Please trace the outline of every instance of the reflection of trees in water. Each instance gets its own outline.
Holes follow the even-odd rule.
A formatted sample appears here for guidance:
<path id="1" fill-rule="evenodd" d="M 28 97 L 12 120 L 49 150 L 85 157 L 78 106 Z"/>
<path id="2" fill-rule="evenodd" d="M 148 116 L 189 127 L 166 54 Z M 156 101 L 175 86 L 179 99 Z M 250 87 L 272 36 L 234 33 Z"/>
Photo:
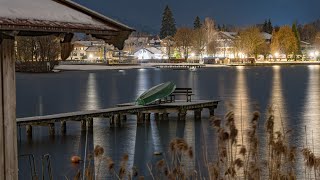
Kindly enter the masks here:
<path id="1" fill-rule="evenodd" d="M 274 132 L 278 131 L 282 133 L 288 130 L 287 127 L 287 111 L 285 105 L 285 100 L 284 100 L 282 84 L 281 77 L 281 71 L 280 66 L 273 66 L 273 76 L 272 89 L 270 98 L 269 103 L 269 107 L 273 108 L 274 114 Z"/>
<path id="2" fill-rule="evenodd" d="M 309 66 L 309 77 L 308 84 L 306 101 L 305 103 L 303 115 L 303 124 L 307 129 L 307 133 L 300 133 L 303 134 L 302 143 L 303 141 L 305 145 L 306 134 L 307 135 L 309 148 L 313 149 L 312 147 L 312 143 L 314 143 L 314 147 L 316 155 L 320 155 L 320 138 L 319 140 L 320 134 L 320 129 L 319 131 L 320 123 L 320 88 L 319 84 L 320 78 L 319 79 L 320 74 L 320 70 L 318 66 Z M 302 128 L 301 126 L 301 132 L 302 130 L 303 126 Z"/>

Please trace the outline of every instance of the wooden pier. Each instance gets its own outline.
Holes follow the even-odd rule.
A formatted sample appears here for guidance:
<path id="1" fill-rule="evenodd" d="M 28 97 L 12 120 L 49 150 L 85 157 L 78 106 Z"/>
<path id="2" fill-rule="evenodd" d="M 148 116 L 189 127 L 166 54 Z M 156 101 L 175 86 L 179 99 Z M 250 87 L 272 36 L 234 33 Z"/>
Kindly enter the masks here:
<path id="1" fill-rule="evenodd" d="M 66 134 L 67 130 L 66 127 L 66 123 L 72 121 L 76 121 L 81 122 L 80 126 L 82 130 L 93 127 L 93 122 L 94 118 L 108 118 L 110 123 L 111 127 L 117 126 L 121 126 L 127 119 L 127 115 L 135 115 L 136 117 L 137 124 L 141 124 L 151 120 L 151 114 L 155 114 L 154 115 L 155 120 L 167 120 L 170 113 L 178 113 L 178 120 L 186 120 L 186 116 L 188 111 L 194 111 L 195 120 L 201 120 L 201 113 L 203 109 L 209 109 L 210 116 L 214 116 L 214 110 L 217 108 L 219 101 L 199 101 L 188 102 L 184 101 L 178 101 L 167 103 L 144 106 L 135 105 L 134 103 L 121 104 L 114 108 L 103 109 L 73 112 L 50 115 L 21 118 L 17 118 L 17 126 L 26 126 L 26 132 L 28 137 L 32 137 L 32 126 L 47 126 L 49 131 L 49 135 L 55 135 L 55 123 L 60 123 L 60 128 L 61 134 Z"/>

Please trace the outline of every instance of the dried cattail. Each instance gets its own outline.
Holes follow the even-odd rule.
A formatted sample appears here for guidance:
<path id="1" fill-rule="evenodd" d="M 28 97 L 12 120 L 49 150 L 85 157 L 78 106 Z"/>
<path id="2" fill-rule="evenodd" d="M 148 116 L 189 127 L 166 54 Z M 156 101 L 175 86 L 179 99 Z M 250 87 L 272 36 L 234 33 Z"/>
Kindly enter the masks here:
<path id="1" fill-rule="evenodd" d="M 225 175 L 230 175 L 231 177 L 235 177 L 236 173 L 235 169 L 233 167 L 229 167 L 225 173 Z"/>
<path id="2" fill-rule="evenodd" d="M 126 169 L 124 167 L 120 167 L 118 177 L 119 175 L 120 180 L 121 179 L 125 176 Z"/>
<path id="3" fill-rule="evenodd" d="M 212 121 L 211 120 L 211 125 L 216 128 L 220 128 L 221 126 L 221 119 L 214 117 Z"/>
<path id="4" fill-rule="evenodd" d="M 244 146 L 242 146 L 239 153 L 243 156 L 245 156 L 247 151 L 246 147 Z"/>
<path id="5" fill-rule="evenodd" d="M 229 133 L 228 132 L 224 132 L 222 135 L 222 141 L 227 141 L 229 138 Z"/>
<path id="6" fill-rule="evenodd" d="M 81 173 L 79 169 L 76 175 L 73 179 L 76 180 L 80 180 L 81 178 Z"/>
<path id="7" fill-rule="evenodd" d="M 253 113 L 252 123 L 256 123 L 260 117 L 260 112 L 256 111 Z"/>
<path id="8" fill-rule="evenodd" d="M 104 154 L 104 150 L 101 146 L 97 145 L 94 150 L 94 154 L 97 158 L 97 156 L 102 156 Z"/>
<path id="9" fill-rule="evenodd" d="M 192 147 L 189 147 L 188 154 L 188 156 L 191 160 L 193 157 L 193 151 Z"/>
<path id="10" fill-rule="evenodd" d="M 128 162 L 129 157 L 127 153 L 125 153 L 122 157 L 122 161 L 126 162 L 127 160 Z"/>
<path id="11" fill-rule="evenodd" d="M 292 147 L 289 149 L 289 153 L 288 158 L 289 162 L 291 162 L 291 163 L 295 162 L 296 158 L 296 147 Z"/>
<path id="12" fill-rule="evenodd" d="M 166 167 L 162 169 L 164 170 L 163 171 L 165 176 L 168 176 L 169 172 L 168 168 Z"/>
<path id="13" fill-rule="evenodd" d="M 176 148 L 176 140 L 174 139 L 175 140 L 171 140 L 169 145 L 170 149 L 171 152 L 175 152 Z"/>
<path id="14" fill-rule="evenodd" d="M 137 177 L 138 175 L 138 171 L 137 167 L 133 166 L 132 169 L 132 175 L 133 177 Z"/>
<path id="15" fill-rule="evenodd" d="M 165 163 L 164 159 L 160 160 L 157 162 L 157 168 L 160 169 L 164 167 Z"/>
<path id="16" fill-rule="evenodd" d="M 110 158 L 108 158 L 107 161 L 107 166 L 109 171 L 113 170 L 114 168 L 114 163 L 112 159 Z"/>
<path id="17" fill-rule="evenodd" d="M 171 173 L 167 175 L 168 180 L 175 180 L 176 179 L 174 174 L 172 173 Z"/>
<path id="18" fill-rule="evenodd" d="M 237 158 L 234 162 L 234 163 L 238 168 L 242 168 L 244 163 L 243 164 L 243 160 L 239 158 Z"/>

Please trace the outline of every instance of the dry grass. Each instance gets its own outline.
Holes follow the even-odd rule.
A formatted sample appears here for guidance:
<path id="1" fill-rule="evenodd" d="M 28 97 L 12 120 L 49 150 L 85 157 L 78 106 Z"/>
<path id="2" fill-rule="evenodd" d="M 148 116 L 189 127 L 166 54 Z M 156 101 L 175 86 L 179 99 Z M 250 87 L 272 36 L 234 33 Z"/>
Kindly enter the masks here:
<path id="1" fill-rule="evenodd" d="M 151 179 L 157 180 L 163 179 L 176 180 L 199 179 L 222 180 L 232 180 L 245 179 L 254 180 L 259 179 L 282 180 L 293 180 L 297 179 L 296 161 L 297 153 L 301 153 L 304 160 L 305 170 L 304 179 L 320 179 L 320 157 L 317 157 L 308 145 L 308 138 L 306 138 L 306 144 L 304 148 L 299 150 L 295 147 L 289 145 L 289 135 L 291 131 L 286 131 L 282 124 L 281 131 L 276 131 L 274 126 L 275 122 L 274 110 L 270 106 L 265 124 L 263 127 L 267 140 L 264 153 L 258 152 L 262 148 L 258 134 L 261 116 L 258 111 L 253 112 L 252 117 L 249 121 L 249 129 L 243 130 L 241 117 L 241 130 L 239 131 L 237 127 L 238 123 L 232 110 L 228 112 L 223 119 L 216 117 L 212 117 L 210 121 L 211 126 L 215 129 L 216 135 L 213 139 L 217 143 L 216 158 L 209 161 L 207 157 L 207 148 L 205 144 L 203 150 L 205 172 L 199 172 L 195 170 L 190 171 L 183 162 L 194 161 L 194 155 L 193 149 L 184 139 L 178 138 L 173 139 L 169 144 L 168 155 L 168 159 L 162 159 L 154 164 L 146 164 Z M 127 169 L 128 155 L 124 154 L 119 165 L 119 169 L 115 169 L 115 164 L 111 158 L 104 156 L 104 151 L 102 147 L 96 146 L 93 154 L 98 164 L 97 174 L 99 175 L 101 162 L 105 161 L 108 166 L 102 168 L 107 168 L 111 176 L 115 179 L 144 179 L 144 176 L 140 176 L 137 168 Z M 95 179 L 90 162 L 85 174 L 86 179 Z M 81 171 L 73 178 L 76 180 L 81 179 Z M 88 163 L 92 160 L 93 156 L 89 156 Z M 241 142 L 237 141 L 241 138 Z M 240 132 L 241 137 L 238 137 Z"/>

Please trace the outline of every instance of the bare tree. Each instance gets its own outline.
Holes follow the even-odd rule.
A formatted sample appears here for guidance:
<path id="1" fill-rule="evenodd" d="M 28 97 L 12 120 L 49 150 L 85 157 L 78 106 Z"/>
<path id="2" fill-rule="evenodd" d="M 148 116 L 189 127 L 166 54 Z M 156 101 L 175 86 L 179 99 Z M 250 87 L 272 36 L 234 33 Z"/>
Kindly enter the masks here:
<path id="1" fill-rule="evenodd" d="M 192 46 L 194 33 L 192 29 L 185 27 L 181 27 L 183 28 L 178 28 L 178 29 L 174 37 L 175 43 L 176 43 L 176 47 L 180 49 L 180 48 L 182 49 L 185 60 L 189 59 L 188 58 L 191 47 Z"/>
<path id="2" fill-rule="evenodd" d="M 55 36 L 43 36 L 39 37 L 36 37 L 37 47 L 39 48 L 37 48 L 39 56 L 39 61 L 50 61 L 57 60 L 59 56 L 60 52 L 60 45 L 59 38 Z"/>
<path id="3" fill-rule="evenodd" d="M 240 41 L 244 50 L 244 54 L 245 53 L 249 55 L 254 55 L 257 60 L 258 50 L 260 45 L 265 42 L 263 37 L 261 33 L 260 32 L 259 28 L 253 26 L 253 27 L 246 28 L 245 30 L 240 32 Z"/>
<path id="4" fill-rule="evenodd" d="M 16 40 L 16 54 L 17 60 L 26 61 L 33 61 L 36 55 L 36 48 L 37 48 L 35 39 L 32 37 L 17 37 Z"/>
<path id="5" fill-rule="evenodd" d="M 208 42 L 208 39 L 206 30 L 203 25 L 202 27 L 194 30 L 193 43 L 193 47 L 197 54 L 200 55 L 201 58 L 203 53 L 204 52 Z"/>
<path id="6" fill-rule="evenodd" d="M 163 44 L 166 49 L 167 55 L 169 60 L 170 60 L 172 52 L 172 49 L 174 45 L 174 38 L 170 36 L 167 36 L 167 37 L 163 39 Z"/>
<path id="7" fill-rule="evenodd" d="M 59 38 L 55 36 L 44 36 L 40 37 L 17 37 L 17 44 L 16 55 L 18 60 L 27 61 L 50 61 L 58 59 L 60 52 L 60 45 Z"/>
<path id="8" fill-rule="evenodd" d="M 208 43 L 207 48 L 207 52 L 208 54 L 212 54 L 212 55 L 216 56 L 216 54 L 218 51 L 219 44 L 216 40 L 212 40 L 212 41 Z"/>
<path id="9" fill-rule="evenodd" d="M 214 20 L 208 17 L 207 18 L 206 17 L 203 25 L 203 29 L 204 27 L 206 32 L 207 38 L 207 42 L 209 43 L 213 41 L 214 39 L 215 41 L 215 37 L 217 36 L 215 36 L 217 32 L 216 32 Z"/>
<path id="10" fill-rule="evenodd" d="M 286 54 L 287 59 L 288 57 L 288 55 L 296 53 L 298 51 L 297 40 L 294 34 L 289 26 L 282 26 L 276 34 L 276 37 L 279 42 L 279 44 L 280 52 Z"/>
<path id="11" fill-rule="evenodd" d="M 314 43 L 315 49 L 316 47 L 319 51 L 320 47 L 320 32 L 317 32 L 316 36 L 315 37 Z"/>

